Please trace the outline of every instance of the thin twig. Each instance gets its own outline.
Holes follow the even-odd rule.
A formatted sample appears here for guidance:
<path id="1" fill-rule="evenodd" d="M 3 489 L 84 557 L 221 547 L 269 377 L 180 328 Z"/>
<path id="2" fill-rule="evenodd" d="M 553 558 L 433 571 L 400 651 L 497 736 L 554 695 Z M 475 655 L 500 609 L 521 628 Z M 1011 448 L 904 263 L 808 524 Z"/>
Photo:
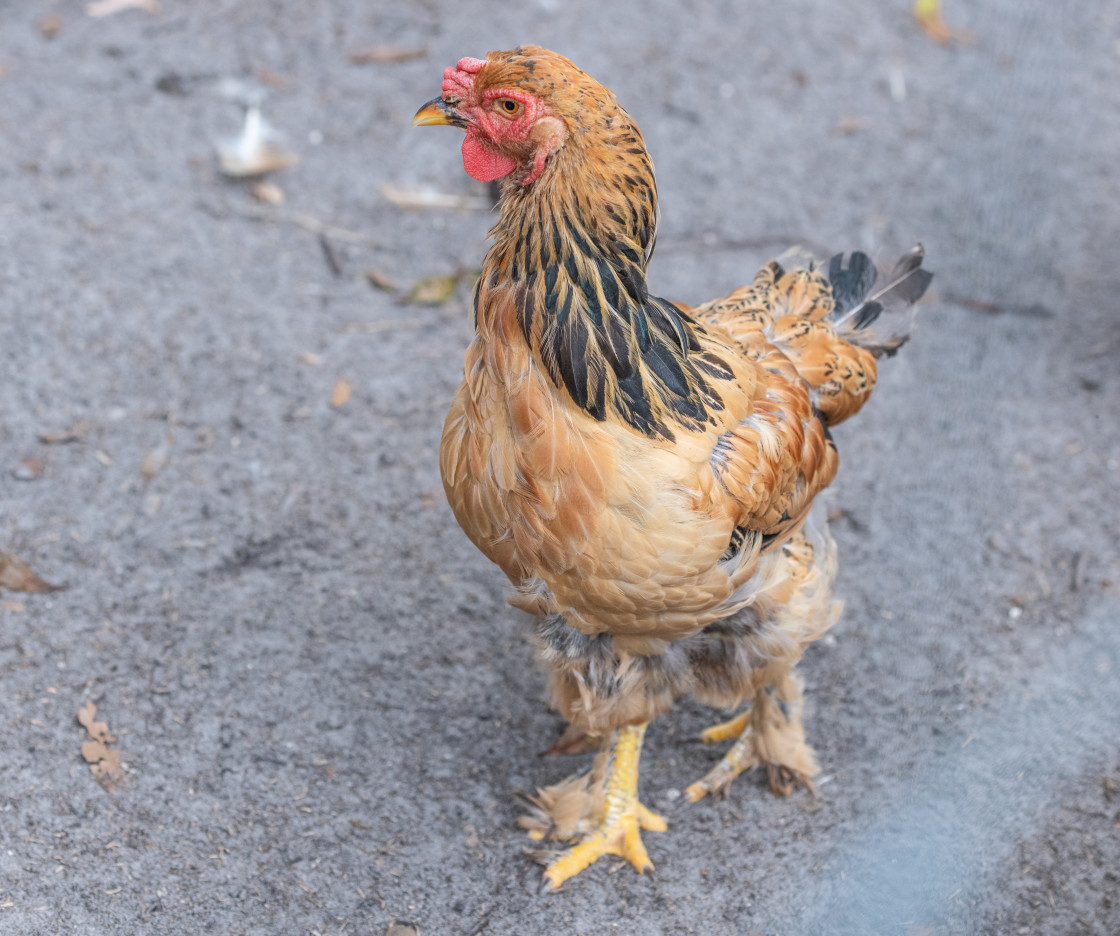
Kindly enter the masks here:
<path id="1" fill-rule="evenodd" d="M 822 257 L 830 256 L 833 252 L 824 245 L 809 238 L 797 235 L 778 233 L 739 238 L 718 238 L 709 240 L 701 236 L 695 236 L 684 239 L 676 239 L 666 242 L 658 241 L 658 249 L 665 251 L 742 250 L 754 250 L 778 244 L 787 247 L 799 244 L 815 255 Z"/>
<path id="2" fill-rule="evenodd" d="M 283 223 L 292 224 L 313 234 L 324 236 L 345 242 L 359 244 L 380 250 L 385 246 L 373 237 L 332 224 L 308 214 L 269 206 L 231 202 L 222 207 L 230 212 L 253 219 L 274 223 Z M 202 208 L 215 217 L 224 218 L 222 209 L 210 204 L 202 203 Z"/>

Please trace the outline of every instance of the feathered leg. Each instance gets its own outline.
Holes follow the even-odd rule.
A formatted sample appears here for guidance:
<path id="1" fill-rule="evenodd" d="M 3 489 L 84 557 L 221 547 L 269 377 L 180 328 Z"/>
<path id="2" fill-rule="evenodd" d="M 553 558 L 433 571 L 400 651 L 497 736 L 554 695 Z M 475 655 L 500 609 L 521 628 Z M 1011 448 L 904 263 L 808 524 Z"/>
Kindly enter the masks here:
<path id="1" fill-rule="evenodd" d="M 640 836 L 640 830 L 666 831 L 665 820 L 639 803 L 637 790 L 640 757 L 646 724 L 620 727 L 614 740 L 606 776 L 602 779 L 604 763 L 599 757 L 589 775 L 543 791 L 533 802 L 538 808 L 539 817 L 524 817 L 520 824 L 530 829 L 530 836 L 539 840 L 546 836 L 540 820 L 547 817 L 553 837 L 578 837 L 582 840 L 550 863 L 543 877 L 551 889 L 555 889 L 605 855 L 617 855 L 625 858 L 641 873 L 653 867 Z M 571 802 L 584 802 L 584 816 L 569 816 Z"/>
<path id="2" fill-rule="evenodd" d="M 701 780 L 688 787 L 684 794 L 693 803 L 709 794 L 723 795 L 734 778 L 745 770 L 761 765 L 766 767 L 771 789 L 776 795 L 789 795 L 798 780 L 816 794 L 811 779 L 819 770 L 814 753 L 805 741 L 802 719 L 803 698 L 801 680 L 790 671 L 789 665 L 782 665 L 781 671 L 773 682 L 758 691 L 750 709 L 730 721 L 706 730 L 702 738 L 708 744 L 739 734 L 737 740 L 716 766 Z"/>

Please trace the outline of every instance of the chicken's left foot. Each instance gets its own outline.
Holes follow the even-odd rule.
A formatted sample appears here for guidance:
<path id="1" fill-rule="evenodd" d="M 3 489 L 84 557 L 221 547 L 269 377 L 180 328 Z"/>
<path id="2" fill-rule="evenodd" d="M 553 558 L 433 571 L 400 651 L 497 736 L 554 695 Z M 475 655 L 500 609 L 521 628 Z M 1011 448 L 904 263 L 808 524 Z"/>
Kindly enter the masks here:
<path id="1" fill-rule="evenodd" d="M 754 755 L 750 725 L 744 717 L 741 733 L 735 742 L 714 768 L 700 780 L 690 785 L 685 791 L 685 795 L 689 802 L 696 802 L 708 794 L 718 795 L 724 793 L 730 787 L 731 781 L 741 773 L 757 765 L 758 761 Z M 719 737 L 709 738 L 708 731 L 718 735 L 729 723 L 714 726 L 704 733 L 703 740 L 710 743 L 723 739 Z"/>
<path id="2" fill-rule="evenodd" d="M 771 790 L 777 795 L 785 796 L 791 793 L 796 782 L 802 783 L 815 793 L 811 778 L 819 771 L 813 751 L 805 742 L 801 714 L 801 686 L 796 677 L 787 673 L 776 685 L 760 691 L 748 711 L 727 722 L 714 726 L 703 733 L 702 738 L 707 743 L 723 740 L 738 733 L 738 738 L 721 760 L 706 776 L 685 789 L 685 797 L 693 803 L 710 794 L 718 795 L 726 793 L 733 779 L 746 770 L 762 764 L 766 767 Z"/>
<path id="3" fill-rule="evenodd" d="M 667 827 L 665 820 L 638 802 L 637 788 L 639 761 L 646 724 L 619 728 L 606 788 L 602 817 L 595 828 L 580 842 L 551 863 L 544 873 L 544 879 L 552 891 L 605 855 L 616 855 L 626 858 L 641 874 L 653 867 L 640 835 L 640 830 L 665 831 Z"/>

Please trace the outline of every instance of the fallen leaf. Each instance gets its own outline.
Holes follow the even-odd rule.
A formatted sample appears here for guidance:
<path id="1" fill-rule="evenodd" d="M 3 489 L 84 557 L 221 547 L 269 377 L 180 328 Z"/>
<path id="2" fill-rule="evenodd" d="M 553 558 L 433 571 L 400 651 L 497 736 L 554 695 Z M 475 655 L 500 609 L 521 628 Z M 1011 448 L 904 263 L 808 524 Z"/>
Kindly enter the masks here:
<path id="1" fill-rule="evenodd" d="M 121 755 L 119 749 L 109 749 L 101 761 L 90 765 L 91 772 L 100 785 L 108 792 L 114 792 L 122 786 L 125 778 L 121 762 Z"/>
<path id="2" fill-rule="evenodd" d="M 114 465 L 114 459 L 107 453 L 98 449 L 94 454 L 94 457 L 105 467 L 110 467 Z"/>
<path id="3" fill-rule="evenodd" d="M 339 377 L 336 381 L 332 391 L 330 402 L 332 407 L 339 408 L 345 405 L 351 399 L 351 387 L 349 383 L 345 378 Z"/>
<path id="4" fill-rule="evenodd" d="M 94 18 L 103 18 L 129 9 L 141 9 L 152 15 L 159 13 L 159 4 L 154 0 L 97 0 L 86 4 L 87 15 Z"/>
<path id="5" fill-rule="evenodd" d="M 0 551 L 0 587 L 6 588 L 12 591 L 18 591 L 32 593 L 47 593 L 59 590 L 63 587 L 52 585 L 41 578 L 21 560 L 13 556 Z"/>
<path id="6" fill-rule="evenodd" d="M 81 753 L 98 783 L 108 792 L 113 792 L 121 787 L 125 779 L 120 750 L 107 746 L 115 740 L 109 733 L 107 723 L 95 720 L 97 705 L 91 701 L 78 710 L 78 719 L 89 735 L 89 739 L 81 744 Z"/>
<path id="7" fill-rule="evenodd" d="M 299 360 L 302 362 L 311 366 L 319 366 L 323 363 L 323 359 L 320 355 L 313 352 L 305 352 L 300 355 Z"/>
<path id="8" fill-rule="evenodd" d="M 420 503 L 422 507 L 427 508 L 442 502 L 447 498 L 442 487 L 422 491 L 420 495 Z"/>
<path id="9" fill-rule="evenodd" d="M 3 79 L 7 74 L 9 70 L 7 64 L 0 62 L 0 79 Z"/>
<path id="10" fill-rule="evenodd" d="M 270 181 L 259 181 L 250 186 L 250 192 L 258 201 L 269 204 L 276 205 L 283 204 L 285 197 L 282 189 L 277 185 Z"/>
<path id="11" fill-rule="evenodd" d="M 941 8 L 941 0 L 915 0 L 913 8 L 913 15 L 920 28 L 931 38 L 943 45 L 949 45 L 955 40 L 967 45 L 975 42 L 975 36 L 969 31 L 957 29 L 948 25 L 943 18 Z"/>
<path id="12" fill-rule="evenodd" d="M 367 279 L 373 287 L 383 291 L 392 292 L 396 291 L 398 287 L 397 283 L 389 277 L 379 271 L 370 269 L 365 271 L 365 275 Z"/>
<path id="13" fill-rule="evenodd" d="M 37 25 L 38 32 L 45 38 L 51 40 L 55 39 L 61 31 L 63 24 L 63 18 L 59 13 L 52 11 L 41 18 Z"/>
<path id="14" fill-rule="evenodd" d="M 13 612 L 22 612 L 26 611 L 26 604 L 21 601 L 0 601 L 0 609 L 1 609 Z"/>
<path id="15" fill-rule="evenodd" d="M 17 467 L 12 469 L 11 474 L 15 480 L 26 481 L 31 481 L 36 480 L 42 475 L 43 469 L 43 463 L 40 459 L 32 457 L 25 457 Z"/>
<path id="16" fill-rule="evenodd" d="M 385 936 L 420 936 L 420 931 L 413 923 L 399 923 L 395 921 L 389 926 Z"/>
<path id="17" fill-rule="evenodd" d="M 141 466 L 141 474 L 145 481 L 150 481 L 162 471 L 169 460 L 170 448 L 174 438 L 169 435 L 157 447 L 145 454 Z"/>
<path id="18" fill-rule="evenodd" d="M 39 442 L 49 445 L 58 445 L 72 443 L 80 441 L 81 437 L 76 433 L 72 431 L 61 431 L 59 432 L 44 433 L 38 435 Z"/>
<path id="19" fill-rule="evenodd" d="M 261 67 L 256 69 L 256 75 L 263 83 L 277 89 L 283 89 L 289 86 L 289 80 L 282 75 L 268 68 Z"/>
<path id="20" fill-rule="evenodd" d="M 89 763 L 95 763 L 108 755 L 108 749 L 103 742 L 90 740 L 82 743 L 81 750 L 83 758 Z"/>
<path id="21" fill-rule="evenodd" d="M 832 134 L 842 136 L 848 136 L 856 134 L 864 128 L 867 122 L 865 118 L 858 116 L 847 116 L 839 119 L 832 127 Z"/>
<path id="22" fill-rule="evenodd" d="M 435 305 L 442 305 L 449 301 L 455 294 L 460 278 L 459 274 L 428 277 L 415 282 L 404 300 L 412 304 Z"/>
<path id="23" fill-rule="evenodd" d="M 425 57 L 428 53 L 427 47 L 412 47 L 376 46 L 351 53 L 349 57 L 350 62 L 354 65 L 399 63 Z"/>
<path id="24" fill-rule="evenodd" d="M 412 209 L 441 209 L 491 211 L 492 206 L 490 198 L 483 196 L 475 196 L 447 193 L 425 187 L 413 189 L 402 189 L 391 183 L 384 183 L 379 188 L 379 193 L 391 203 L 400 207 Z"/>
<path id="25" fill-rule="evenodd" d="M 106 722 L 96 720 L 97 706 L 91 701 L 79 709 L 78 716 L 79 723 L 85 728 L 91 740 L 109 744 L 116 739 L 108 733 L 108 726 Z"/>

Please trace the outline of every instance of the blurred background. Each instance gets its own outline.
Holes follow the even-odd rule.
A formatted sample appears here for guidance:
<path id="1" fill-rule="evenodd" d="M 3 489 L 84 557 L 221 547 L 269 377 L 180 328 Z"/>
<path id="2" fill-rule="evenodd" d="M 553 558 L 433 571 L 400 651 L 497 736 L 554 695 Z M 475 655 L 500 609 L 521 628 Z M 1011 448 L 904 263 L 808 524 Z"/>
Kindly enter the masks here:
<path id="1" fill-rule="evenodd" d="M 942 19 L 919 20 L 909 2 L 400 2 L 117 0 L 0 3 L 0 701 L 0 933 L 459 934 L 1110 934 L 1120 931 L 1120 367 L 1120 3 L 945 2 Z M 657 871 L 643 878 L 603 861 L 555 895 L 541 896 L 513 795 L 584 768 L 582 758 L 540 756 L 563 727 L 546 706 L 523 615 L 507 606 L 501 577 L 462 536 L 441 493 L 438 436 L 472 330 L 466 304 L 492 219 L 490 190 L 463 174 L 456 131 L 408 128 L 451 62 L 520 43 L 555 47 L 613 90 L 641 127 L 657 167 L 663 217 L 650 288 L 674 300 L 700 303 L 749 281 L 759 264 L 797 243 L 821 255 L 861 247 L 887 259 L 921 239 L 936 277 L 910 344 L 884 367 L 874 402 L 837 434 L 842 466 L 828 502 L 840 551 L 841 622 L 805 656 L 808 737 L 823 763 L 818 795 L 775 800 L 757 775 L 740 778 L 727 801 L 679 809 L 677 795 L 719 756 L 696 740 L 711 714 L 688 703 L 653 725 L 642 783 L 647 804 L 670 811 L 670 831 L 646 839 Z"/>

